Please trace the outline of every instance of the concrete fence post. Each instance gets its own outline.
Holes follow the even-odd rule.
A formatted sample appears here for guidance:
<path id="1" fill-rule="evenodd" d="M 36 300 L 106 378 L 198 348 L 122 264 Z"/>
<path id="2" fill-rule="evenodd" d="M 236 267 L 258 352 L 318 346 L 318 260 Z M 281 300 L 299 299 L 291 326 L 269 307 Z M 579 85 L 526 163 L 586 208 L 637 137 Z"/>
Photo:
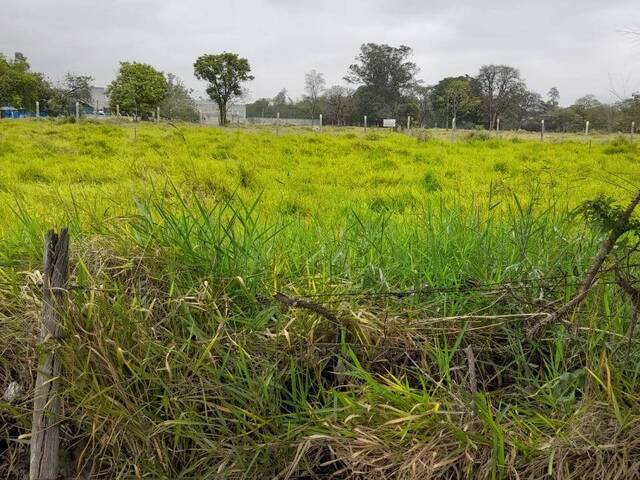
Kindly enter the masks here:
<path id="1" fill-rule="evenodd" d="M 364 115 L 364 130 L 366 133 L 367 129 L 367 115 Z"/>
<path id="2" fill-rule="evenodd" d="M 323 115 L 321 114 L 319 114 L 319 127 L 320 131 L 322 131 L 323 123 Z"/>
<path id="3" fill-rule="evenodd" d="M 76 101 L 75 104 L 75 117 L 76 121 L 79 121 L 80 113 L 79 104 L 80 103 Z"/>
<path id="4" fill-rule="evenodd" d="M 499 139 L 500 136 L 500 118 L 497 118 L 496 125 L 496 134 Z"/>
<path id="5" fill-rule="evenodd" d="M 453 143 L 455 140 L 456 122 L 456 117 L 453 117 L 452 120 L 451 126 L 451 130 L 450 141 Z"/>
<path id="6" fill-rule="evenodd" d="M 116 116 L 118 116 L 119 118 L 120 114 L 120 108 L 119 104 L 116 104 Z"/>
<path id="7" fill-rule="evenodd" d="M 545 121 L 543 118 L 541 121 L 541 141 L 544 141 L 545 127 Z"/>
<path id="8" fill-rule="evenodd" d="M 160 120 L 160 109 L 159 105 L 156 109 L 156 121 L 159 122 Z"/>
<path id="9" fill-rule="evenodd" d="M 40 105 L 39 101 L 37 101 L 35 102 L 36 110 L 36 118 L 39 118 L 40 116 Z"/>
<path id="10" fill-rule="evenodd" d="M 632 121 L 631 126 L 631 142 L 635 141 L 634 140 L 635 128 L 635 121 Z"/>

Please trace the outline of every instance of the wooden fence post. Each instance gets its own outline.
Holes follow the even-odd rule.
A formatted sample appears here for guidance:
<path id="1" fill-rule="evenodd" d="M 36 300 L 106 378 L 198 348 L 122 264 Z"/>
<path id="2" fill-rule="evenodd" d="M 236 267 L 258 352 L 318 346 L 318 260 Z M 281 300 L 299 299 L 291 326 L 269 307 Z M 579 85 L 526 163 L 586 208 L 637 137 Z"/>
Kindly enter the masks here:
<path id="1" fill-rule="evenodd" d="M 55 349 L 55 344 L 61 333 L 59 309 L 63 304 L 68 276 L 68 229 L 62 229 L 59 236 L 52 230 L 48 231 L 45 238 L 43 283 L 42 290 L 42 316 L 39 337 L 39 358 L 34 397 L 32 431 L 30 449 L 30 480 L 55 480 L 58 476 L 59 431 L 60 401 L 58 394 L 60 369 L 60 358 Z"/>

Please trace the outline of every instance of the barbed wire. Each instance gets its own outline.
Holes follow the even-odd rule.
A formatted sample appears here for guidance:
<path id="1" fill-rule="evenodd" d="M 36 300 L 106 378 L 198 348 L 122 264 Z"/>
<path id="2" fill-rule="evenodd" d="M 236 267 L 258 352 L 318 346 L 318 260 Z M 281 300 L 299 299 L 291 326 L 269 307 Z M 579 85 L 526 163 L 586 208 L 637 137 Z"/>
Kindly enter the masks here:
<path id="1" fill-rule="evenodd" d="M 434 286 L 426 285 L 421 288 L 401 289 L 381 291 L 375 291 L 363 289 L 359 290 L 314 293 L 308 292 L 296 293 L 297 297 L 320 300 L 324 303 L 335 303 L 335 300 L 322 301 L 322 299 L 329 299 L 355 297 L 363 299 L 382 298 L 390 297 L 400 299 L 404 297 L 409 297 L 442 293 L 470 293 L 474 292 L 487 293 L 507 292 L 511 290 L 525 290 L 535 288 L 549 289 L 561 287 L 566 288 L 573 288 L 582 286 L 583 282 L 576 282 L 566 283 L 566 280 L 577 276 L 565 276 L 560 275 L 547 277 L 512 279 L 500 282 L 484 283 L 468 283 Z M 133 287 L 126 286 L 111 288 L 100 286 L 74 284 L 66 286 L 63 290 L 70 291 L 95 291 L 111 293 L 125 293 Z M 15 281 L 8 281 L 0 280 L 0 286 L 39 290 L 43 285 L 39 282 L 28 283 Z M 601 280 L 597 283 L 605 286 L 619 284 L 614 280 Z M 629 283 L 634 284 L 640 283 L 640 279 Z M 633 268 L 623 268 L 622 271 L 629 271 Z"/>

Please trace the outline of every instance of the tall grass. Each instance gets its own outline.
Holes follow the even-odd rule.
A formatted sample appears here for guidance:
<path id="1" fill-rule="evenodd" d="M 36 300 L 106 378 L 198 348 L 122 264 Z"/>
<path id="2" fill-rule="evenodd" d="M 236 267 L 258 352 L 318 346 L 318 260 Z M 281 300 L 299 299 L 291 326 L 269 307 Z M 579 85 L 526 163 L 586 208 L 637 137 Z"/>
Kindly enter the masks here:
<path id="1" fill-rule="evenodd" d="M 166 155 L 167 182 L 150 185 L 128 172 L 102 190 L 85 186 L 70 199 L 61 195 L 46 209 L 46 196 L 35 199 L 26 193 L 47 190 L 43 185 L 16 185 L 6 217 L 0 256 L 0 392 L 16 381 L 24 395 L 0 401 L 0 473 L 11 478 L 24 474 L 36 353 L 34 334 L 40 306 L 37 289 L 42 233 L 52 222 L 72 228 L 72 275 L 67 304 L 63 306 L 65 337 L 58 348 L 63 364 L 65 474 L 107 478 L 539 478 L 634 478 L 638 473 L 638 405 L 640 350 L 637 340 L 627 338 L 632 308 L 606 275 L 568 324 L 550 327 L 539 340 L 525 337 L 526 315 L 553 308 L 571 296 L 603 237 L 573 213 L 579 198 L 558 197 L 552 185 L 518 178 L 507 190 L 494 176 L 493 159 L 470 186 L 457 192 L 446 175 L 438 176 L 443 190 L 424 191 L 424 169 L 410 166 L 412 154 L 447 155 L 441 166 L 429 163 L 429 170 L 452 171 L 458 176 L 478 174 L 478 157 L 509 156 L 507 172 L 519 167 L 517 155 L 549 156 L 548 161 L 583 148 L 580 144 L 538 145 L 490 141 L 453 145 L 388 136 L 373 140 L 357 136 L 271 136 L 265 133 L 227 133 L 185 129 L 186 145 L 167 127 L 141 128 L 137 146 L 122 127 L 90 125 L 26 124 L 4 138 L 16 139 L 23 129 L 39 129 L 29 148 L 55 134 L 57 148 L 84 141 L 94 162 L 103 157 L 110 168 L 127 172 L 127 162 L 111 160 L 118 152 L 143 154 L 136 173 L 145 176 L 160 155 Z M 215 156 L 245 165 L 245 185 L 224 178 L 237 174 L 233 162 L 211 178 L 214 186 L 206 192 L 197 187 L 207 164 L 199 152 L 216 139 Z M 286 308 L 271 297 L 277 292 L 310 298 L 334 312 L 337 322 L 302 308 Z M 365 162 L 393 162 L 388 171 L 372 169 L 372 176 L 358 188 L 364 156 L 379 144 L 387 146 Z M 587 192 L 605 190 L 623 196 L 625 189 L 584 179 Z M 105 146 L 93 146 L 95 132 L 112 128 Z M 274 179 L 295 179 L 284 194 L 270 182 Z M 637 173 L 627 170 L 620 177 L 633 183 Z M 470 346 L 476 360 L 471 367 L 465 351 Z M 171 164 L 181 157 L 184 176 Z M 616 169 L 629 160 L 615 157 Z M 361 162 L 345 171 L 345 161 Z M 59 171 L 47 164 L 45 176 Z M 413 195 L 403 208 L 397 200 Z"/>

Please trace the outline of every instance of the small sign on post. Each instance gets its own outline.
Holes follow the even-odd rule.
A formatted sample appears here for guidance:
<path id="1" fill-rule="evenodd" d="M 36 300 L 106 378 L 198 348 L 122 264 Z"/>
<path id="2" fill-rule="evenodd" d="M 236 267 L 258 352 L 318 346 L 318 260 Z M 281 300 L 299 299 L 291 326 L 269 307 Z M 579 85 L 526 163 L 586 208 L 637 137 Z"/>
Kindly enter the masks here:
<path id="1" fill-rule="evenodd" d="M 383 128 L 396 128 L 396 120 L 394 119 L 383 119 Z"/>

